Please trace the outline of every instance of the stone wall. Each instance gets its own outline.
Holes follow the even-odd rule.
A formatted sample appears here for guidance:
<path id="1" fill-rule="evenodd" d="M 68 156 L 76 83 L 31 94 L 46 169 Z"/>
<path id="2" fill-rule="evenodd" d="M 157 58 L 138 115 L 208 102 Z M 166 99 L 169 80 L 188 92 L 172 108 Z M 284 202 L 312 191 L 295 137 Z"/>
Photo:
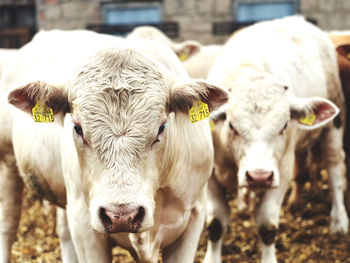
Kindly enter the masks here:
<path id="1" fill-rule="evenodd" d="M 179 39 L 196 39 L 204 43 L 209 43 L 222 42 L 228 37 L 214 37 L 212 34 L 212 22 L 232 21 L 232 0 L 164 0 L 164 16 L 166 20 L 178 21 L 180 28 L 180 34 Z"/>
<path id="2" fill-rule="evenodd" d="M 81 29 L 86 28 L 87 24 L 96 23 L 101 23 L 101 10 L 99 1 L 89 0 L 82 0 L 78 1 L 74 0 L 36 0 L 37 12 L 38 29 L 50 30 L 51 29 Z"/>
<path id="3" fill-rule="evenodd" d="M 300 8 L 302 13 L 307 16 L 315 18 L 318 22 L 318 24 L 322 29 L 327 30 L 343 30 L 350 29 L 350 0 L 302 0 L 300 4 Z"/>
<path id="4" fill-rule="evenodd" d="M 212 31 L 212 26 L 213 22 L 232 21 L 234 17 L 233 9 L 239 0 L 163 0 L 163 15 L 164 21 L 178 21 L 180 29 L 178 41 L 186 39 L 196 39 L 205 44 L 216 43 L 222 43 L 226 40 L 228 36 L 213 36 Z M 73 29 L 86 28 L 87 24 L 96 24 L 102 22 L 101 0 L 36 0 L 37 8 L 38 29 L 52 29 L 56 28 L 63 29 Z M 326 30 L 339 29 L 350 29 L 350 0 L 299 0 L 301 14 L 316 19 L 320 27 Z M 270 0 L 244 0 L 250 2 L 272 1 Z"/>

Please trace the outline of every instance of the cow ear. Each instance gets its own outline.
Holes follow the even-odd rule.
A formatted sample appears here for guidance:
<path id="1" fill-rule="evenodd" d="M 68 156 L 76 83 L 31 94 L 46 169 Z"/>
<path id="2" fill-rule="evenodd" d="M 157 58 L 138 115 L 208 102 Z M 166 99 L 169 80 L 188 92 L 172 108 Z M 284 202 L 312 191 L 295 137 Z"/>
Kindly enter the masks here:
<path id="1" fill-rule="evenodd" d="M 32 114 L 32 110 L 38 101 L 46 105 L 52 109 L 54 115 L 62 121 L 63 119 L 62 117 L 68 112 L 70 112 L 70 107 L 68 101 L 68 96 L 62 87 L 53 86 L 44 82 L 36 81 L 38 82 L 33 82 L 16 89 L 9 93 L 8 98 L 8 102 L 23 111 L 29 114 Z"/>
<path id="2" fill-rule="evenodd" d="M 189 40 L 179 43 L 175 43 L 172 48 L 177 55 L 181 61 L 184 61 L 191 57 L 200 51 L 201 47 L 201 44 L 195 41 Z"/>
<path id="3" fill-rule="evenodd" d="M 349 73 L 350 71 L 350 45 L 339 45 L 336 50 L 338 54 L 338 62 L 339 68 L 341 73 Z"/>
<path id="4" fill-rule="evenodd" d="M 170 111 L 181 111 L 187 114 L 189 110 L 196 101 L 200 100 L 208 105 L 209 111 L 213 111 L 217 109 L 227 102 L 229 98 L 229 93 L 225 90 L 201 80 L 193 80 L 191 82 L 173 87 L 170 96 Z"/>
<path id="5" fill-rule="evenodd" d="M 311 98 L 295 98 L 291 106 L 291 118 L 297 122 L 300 129 L 309 130 L 315 129 L 323 126 L 327 124 L 335 118 L 339 113 L 339 109 L 334 103 L 329 100 L 323 98 L 317 97 L 313 97 Z"/>

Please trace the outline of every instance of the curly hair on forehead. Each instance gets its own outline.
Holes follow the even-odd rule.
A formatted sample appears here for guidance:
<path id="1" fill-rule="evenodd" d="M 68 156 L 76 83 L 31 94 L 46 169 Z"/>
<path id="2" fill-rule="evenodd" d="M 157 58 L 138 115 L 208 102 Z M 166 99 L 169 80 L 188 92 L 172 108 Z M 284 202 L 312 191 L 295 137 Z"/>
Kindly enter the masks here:
<path id="1" fill-rule="evenodd" d="M 103 162 L 112 165 L 114 155 L 123 156 L 123 152 L 130 157 L 137 158 L 149 145 L 154 136 L 152 127 L 157 124 L 162 113 L 166 110 L 171 85 L 166 80 L 157 64 L 149 60 L 136 51 L 129 49 L 116 48 L 98 52 L 78 73 L 74 82 L 75 98 L 73 102 L 79 112 L 80 120 L 90 137 L 92 146 L 99 154 Z"/>

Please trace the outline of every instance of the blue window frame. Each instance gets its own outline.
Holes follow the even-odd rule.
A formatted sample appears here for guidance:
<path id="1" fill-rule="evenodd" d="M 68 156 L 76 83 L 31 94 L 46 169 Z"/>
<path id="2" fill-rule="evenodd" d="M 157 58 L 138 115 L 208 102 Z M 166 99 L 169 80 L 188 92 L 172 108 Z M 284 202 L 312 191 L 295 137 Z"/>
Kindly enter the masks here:
<path id="1" fill-rule="evenodd" d="M 255 21 L 253 22 L 264 20 L 278 18 L 290 15 L 297 13 L 298 7 L 298 0 L 290 1 L 281 1 L 259 2 L 247 2 L 239 1 L 236 5 L 233 11 L 237 22 L 250 22 Z"/>
<path id="2" fill-rule="evenodd" d="M 108 25 L 120 25 L 137 24 L 158 23 L 162 22 L 162 11 L 160 5 L 154 6 L 149 6 L 151 7 L 140 5 L 142 6 L 136 6 L 128 7 L 117 5 L 105 5 L 103 11 L 104 23 Z"/>

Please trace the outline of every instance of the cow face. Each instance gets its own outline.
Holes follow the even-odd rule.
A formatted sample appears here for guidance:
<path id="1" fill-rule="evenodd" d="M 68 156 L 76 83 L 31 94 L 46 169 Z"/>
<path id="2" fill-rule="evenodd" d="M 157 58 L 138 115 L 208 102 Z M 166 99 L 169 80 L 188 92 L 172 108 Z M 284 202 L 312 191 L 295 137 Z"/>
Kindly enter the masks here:
<path id="1" fill-rule="evenodd" d="M 65 114 L 64 128 L 71 133 L 74 143 L 73 147 L 77 154 L 81 174 L 69 176 L 80 176 L 82 191 L 87 193 L 91 222 L 91 226 L 97 231 L 103 233 L 132 232 L 142 232 L 152 227 L 155 204 L 154 198 L 163 174 L 164 152 L 175 150 L 169 148 L 167 141 L 170 136 L 168 126 L 174 125 L 173 119 L 182 111 L 186 113 L 195 100 L 201 99 L 213 110 L 228 100 L 228 94 L 219 88 L 200 81 L 182 84 L 158 64 L 138 52 L 124 47 L 100 51 L 78 70 L 76 75 L 67 87 L 56 87 L 41 82 L 31 83 L 10 93 L 8 102 L 29 113 L 37 100 L 51 107 L 58 121 Z M 71 161 L 62 156 L 64 162 L 69 165 Z M 186 127 L 171 127 L 175 129 L 186 129 Z"/>
<path id="2" fill-rule="evenodd" d="M 223 130 L 225 141 L 229 144 L 228 148 L 236 162 L 238 167 L 238 187 L 267 188 L 278 187 L 280 179 L 280 174 L 286 159 L 292 152 L 294 155 L 295 140 L 298 129 L 309 130 L 315 129 L 326 124 L 336 116 L 338 112 L 338 108 L 330 101 L 320 98 L 315 98 L 301 99 L 289 95 L 288 88 L 280 84 L 270 76 L 258 73 L 257 75 L 244 75 L 236 79 L 231 87 L 231 100 L 227 107 L 225 124 Z"/>

